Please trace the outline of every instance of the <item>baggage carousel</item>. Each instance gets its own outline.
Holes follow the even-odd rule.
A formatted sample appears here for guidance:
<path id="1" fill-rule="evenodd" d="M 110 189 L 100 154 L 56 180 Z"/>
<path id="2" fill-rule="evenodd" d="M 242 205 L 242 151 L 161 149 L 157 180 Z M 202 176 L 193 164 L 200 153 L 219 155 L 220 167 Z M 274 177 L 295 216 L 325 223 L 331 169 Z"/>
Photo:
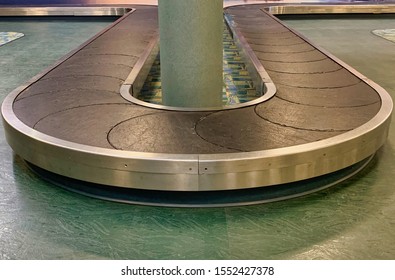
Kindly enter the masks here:
<path id="1" fill-rule="evenodd" d="M 247 62 L 250 72 L 257 77 L 263 96 L 251 102 L 202 110 L 169 107 L 151 104 L 137 99 L 133 93 L 135 78 L 145 69 L 158 40 L 158 7 L 136 5 L 123 9 L 113 9 L 118 13 L 126 13 L 119 20 L 45 71 L 11 93 L 3 102 L 2 113 L 7 140 L 13 150 L 25 160 L 33 170 L 47 179 L 66 188 L 85 194 L 116 201 L 155 205 L 188 206 L 211 206 L 261 203 L 295 197 L 326 188 L 350 177 L 362 169 L 386 140 L 393 106 L 391 98 L 385 90 L 350 67 L 283 24 L 269 12 L 282 13 L 288 9 L 263 5 L 245 5 L 229 7 L 224 10 L 225 21 Z M 393 6 L 382 6 L 382 12 L 392 12 Z M 369 10 L 364 6 L 359 6 L 367 12 L 377 12 L 375 5 Z M 343 12 L 347 12 L 347 6 L 342 5 Z"/>

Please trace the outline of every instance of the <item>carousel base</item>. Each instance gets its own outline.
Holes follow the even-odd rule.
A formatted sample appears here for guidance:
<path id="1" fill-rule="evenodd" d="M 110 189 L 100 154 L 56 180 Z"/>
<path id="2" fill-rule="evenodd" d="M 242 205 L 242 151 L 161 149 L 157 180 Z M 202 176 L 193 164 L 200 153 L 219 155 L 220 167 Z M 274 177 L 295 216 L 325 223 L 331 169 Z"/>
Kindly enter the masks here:
<path id="1" fill-rule="evenodd" d="M 225 191 L 178 192 L 174 191 L 157 191 L 116 187 L 96 184 L 78 180 L 56 174 L 43 169 L 29 163 L 26 164 L 33 172 L 47 181 L 66 190 L 94 198 L 121 203 L 140 205 L 172 207 L 225 207 L 260 204 L 285 200 L 304 196 L 316 192 L 321 191 L 347 181 L 363 170 L 370 164 L 374 157 L 373 155 L 363 161 L 333 173 L 297 182 L 265 187 Z"/>

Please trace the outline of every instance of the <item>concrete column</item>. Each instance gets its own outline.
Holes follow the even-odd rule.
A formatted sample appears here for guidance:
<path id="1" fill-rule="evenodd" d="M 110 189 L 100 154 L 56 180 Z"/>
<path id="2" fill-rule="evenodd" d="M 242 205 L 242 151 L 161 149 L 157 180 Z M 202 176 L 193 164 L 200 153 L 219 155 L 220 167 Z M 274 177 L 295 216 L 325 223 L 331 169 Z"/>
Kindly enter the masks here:
<path id="1" fill-rule="evenodd" d="M 223 24 L 223 0 L 159 0 L 160 53 L 162 92 L 164 105 L 170 106 L 202 108 L 202 107 L 222 106 L 223 68 L 223 48 L 222 44 Z"/>

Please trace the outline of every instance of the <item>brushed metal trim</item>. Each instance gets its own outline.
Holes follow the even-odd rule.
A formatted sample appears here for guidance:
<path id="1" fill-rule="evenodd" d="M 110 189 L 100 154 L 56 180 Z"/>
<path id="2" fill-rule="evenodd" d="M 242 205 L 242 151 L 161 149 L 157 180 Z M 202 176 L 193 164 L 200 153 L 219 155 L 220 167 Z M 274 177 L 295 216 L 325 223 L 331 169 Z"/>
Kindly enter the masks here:
<path id="1" fill-rule="evenodd" d="M 185 107 L 177 107 L 151 103 L 138 99 L 137 96 L 142 88 L 143 84 L 155 57 L 159 51 L 159 34 L 156 34 L 151 40 L 146 50 L 136 63 L 124 83 L 121 87 L 120 92 L 121 96 L 126 100 L 138 105 L 161 110 L 192 112 L 212 111 L 236 109 L 255 105 L 266 101 L 273 97 L 277 90 L 273 82 L 242 34 L 234 26 L 231 19 L 225 16 L 225 21 L 232 33 L 232 35 L 238 47 L 242 52 L 244 60 L 247 65 L 249 73 L 252 74 L 253 80 L 256 87 L 261 96 L 251 101 L 229 105 L 224 105 L 220 107 L 207 107 L 203 108 Z"/>
<path id="2" fill-rule="evenodd" d="M 58 6 L 56 7 L 0 7 L 0 16 L 64 16 L 122 16 L 130 12 L 131 8 L 123 7 L 64 7 Z"/>
<path id="3" fill-rule="evenodd" d="M 318 14 L 351 14 L 355 13 L 362 14 L 378 14 L 395 13 L 395 4 L 386 4 L 380 3 L 378 4 L 356 4 L 352 5 L 342 4 L 327 4 L 305 5 L 307 4 L 296 5 L 292 4 L 286 5 L 271 6 L 263 8 L 271 14 L 276 15 L 283 15 Z"/>
<path id="4" fill-rule="evenodd" d="M 388 133 L 393 107 L 392 99 L 385 90 L 347 65 L 347 68 L 377 91 L 382 101 L 382 106 L 376 116 L 363 125 L 353 130 L 331 138 L 307 144 L 278 149 L 250 152 L 227 154 L 169 154 L 132 152 L 93 147 L 74 143 L 46 135 L 27 126 L 18 119 L 13 110 L 13 103 L 17 95 L 27 86 L 21 86 L 9 94 L 3 102 L 1 108 L 5 132 L 7 141 L 16 153 L 26 160 L 49 171 L 73 178 L 91 182 L 129 188 L 182 191 L 219 190 L 242 189 L 277 184 L 306 179 L 329 173 L 349 166 L 362 160 L 373 154 L 385 143 Z M 36 76 L 33 81 L 41 77 L 46 73 Z"/>
<path id="5" fill-rule="evenodd" d="M 238 30 L 236 25 L 232 19 L 229 15 L 225 13 L 224 17 L 227 24 L 231 32 L 235 42 L 241 52 L 247 67 L 248 71 L 252 77 L 253 81 L 256 86 L 258 91 L 261 95 L 265 95 L 265 83 L 270 83 L 274 85 L 269 75 L 266 71 L 254 52 L 241 32 Z"/>
<path id="6" fill-rule="evenodd" d="M 230 110 L 235 109 L 242 108 L 255 105 L 263 102 L 271 98 L 275 95 L 276 89 L 275 85 L 273 83 L 269 83 L 265 85 L 266 94 L 251 101 L 236 104 L 228 105 L 224 105 L 221 107 L 207 107 L 203 108 L 187 107 L 181 107 L 169 106 L 151 103 L 143 101 L 137 98 L 132 95 L 132 85 L 123 84 L 120 89 L 120 93 L 123 98 L 137 105 L 160 110 L 174 111 L 187 112 L 204 112 L 226 110 Z"/>
<path id="7" fill-rule="evenodd" d="M 360 166 L 351 172 L 345 174 L 340 178 L 332 180 L 327 178 L 320 178 L 322 185 L 318 184 L 318 187 L 309 190 L 293 193 L 295 194 L 287 194 L 273 198 L 247 199 L 245 201 L 233 202 L 212 202 L 210 196 L 205 203 L 198 203 L 189 201 L 187 197 L 185 201 L 178 203 L 160 199 L 159 202 L 153 202 L 149 200 L 122 198 L 118 195 L 113 196 L 106 194 L 101 194 L 84 190 L 77 188 L 71 182 L 70 184 L 63 182 L 55 177 L 48 178 L 47 174 L 43 173 L 34 166 L 27 164 L 27 165 L 32 171 L 46 180 L 60 187 L 73 192 L 90 197 L 98 199 L 127 204 L 151 206 L 171 207 L 194 208 L 232 207 L 254 205 L 281 201 L 300 197 L 324 190 L 348 180 L 366 168 L 373 159 L 375 155 L 374 154 L 361 162 Z M 116 192 L 119 191 L 112 189 Z M 303 182 L 299 183 L 303 185 Z M 289 186 L 289 187 L 291 191 L 291 186 Z"/>
<path id="8" fill-rule="evenodd" d="M 77 179 L 96 183 L 119 186 L 149 189 L 154 189 L 159 184 L 166 188 L 178 190 L 190 190 L 190 188 L 197 190 L 197 182 L 195 178 L 198 173 L 198 156 L 178 154 L 173 155 L 163 154 L 122 151 L 89 146 L 75 143 L 56 138 L 42 133 L 27 126 L 16 117 L 13 111 L 13 101 L 20 92 L 15 89 L 3 102 L 2 109 L 3 122 L 7 141 L 15 152 L 27 161 L 52 172 Z"/>
<path id="9" fill-rule="evenodd" d="M 131 91 L 132 96 L 138 95 L 142 88 L 152 66 L 152 65 L 156 58 L 159 52 L 159 34 L 157 33 L 153 35 L 153 36 L 146 49 L 137 61 L 123 84 L 124 85 L 131 85 Z"/>

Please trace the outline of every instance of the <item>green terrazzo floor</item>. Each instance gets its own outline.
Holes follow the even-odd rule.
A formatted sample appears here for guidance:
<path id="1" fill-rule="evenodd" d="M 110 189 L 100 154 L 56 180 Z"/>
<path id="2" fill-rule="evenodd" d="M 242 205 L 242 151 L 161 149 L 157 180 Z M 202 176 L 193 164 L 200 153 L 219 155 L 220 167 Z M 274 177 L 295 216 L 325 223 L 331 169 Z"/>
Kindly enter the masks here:
<path id="1" fill-rule="evenodd" d="M 101 201 L 65 191 L 42 180 L 30 172 L 20 158 L 14 155 L 5 140 L 2 125 L 0 132 L 0 259 L 395 259 L 395 184 L 393 179 L 395 172 L 394 150 L 395 140 L 395 126 L 392 125 L 387 143 L 379 152 L 374 161 L 365 171 L 350 181 L 334 188 L 302 198 L 270 204 L 245 207 L 205 209 L 183 209 L 136 206 Z M 0 95 L 2 100 L 12 90 L 36 74 L 105 26 L 108 22 L 81 21 L 53 21 L 49 22 L 10 21 L 0 19 L 2 29 L 25 32 L 26 38 L 0 47 Z M 395 25 L 395 18 L 357 19 L 348 20 L 343 19 L 309 20 L 305 19 L 286 21 L 320 44 L 386 88 L 391 95 L 395 95 L 395 82 L 393 75 L 395 44 L 373 35 L 370 30 L 387 28 Z"/>

